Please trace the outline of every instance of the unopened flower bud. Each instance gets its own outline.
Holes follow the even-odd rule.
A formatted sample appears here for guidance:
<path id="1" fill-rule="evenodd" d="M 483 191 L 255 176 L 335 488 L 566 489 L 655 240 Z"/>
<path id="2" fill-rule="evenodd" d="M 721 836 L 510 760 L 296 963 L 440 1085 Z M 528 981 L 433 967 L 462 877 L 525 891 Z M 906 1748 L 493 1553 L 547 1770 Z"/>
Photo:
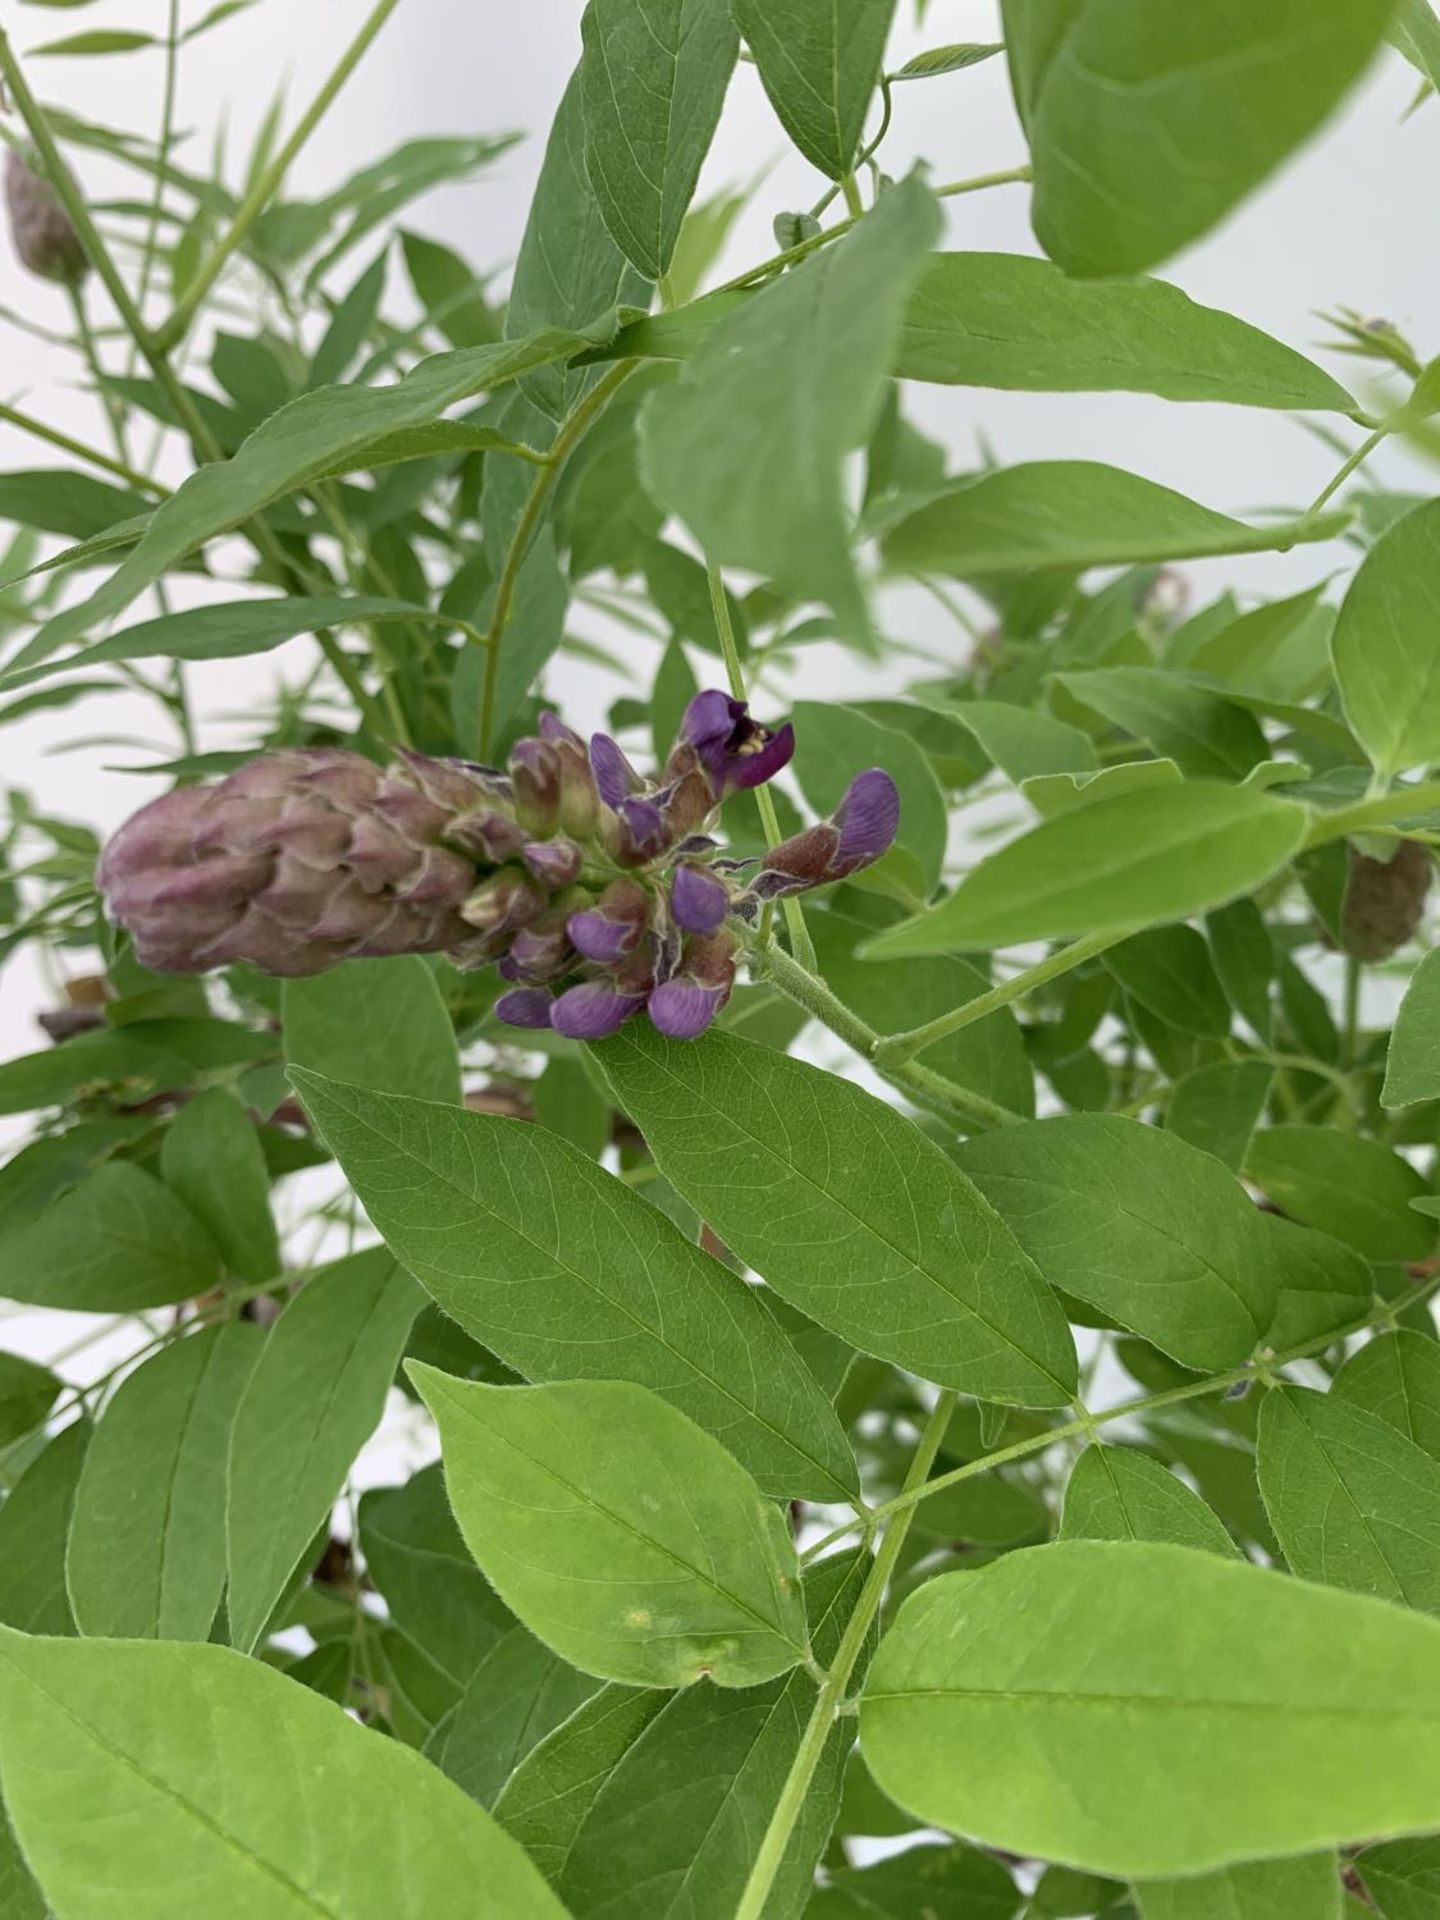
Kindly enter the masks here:
<path id="1" fill-rule="evenodd" d="M 716 932 L 723 924 L 730 905 L 729 890 L 721 879 L 707 869 L 683 864 L 674 871 L 671 889 L 671 909 L 677 925 L 688 933 L 706 935 Z"/>
<path id="2" fill-rule="evenodd" d="M 622 878 L 610 884 L 591 908 L 571 914 L 568 923 L 569 938 L 578 951 L 587 959 L 601 965 L 612 966 L 634 951 L 649 920 L 652 904 L 650 895 L 639 882 Z"/>
<path id="3" fill-rule="evenodd" d="M 628 796 L 642 792 L 644 783 L 616 742 L 608 735 L 598 732 L 592 736 L 589 751 L 590 765 L 600 797 L 607 806 L 618 811 Z"/>
<path id="4" fill-rule="evenodd" d="M 502 864 L 521 852 L 527 841 L 526 830 L 512 817 L 493 810 L 464 814 L 452 820 L 443 832 L 446 841 L 479 863 L 490 865 Z"/>
<path id="5" fill-rule="evenodd" d="M 674 977 L 657 986 L 650 994 L 646 1009 L 655 1028 L 673 1039 L 692 1040 L 705 1031 L 730 998 L 736 972 L 734 937 L 727 930 L 709 935 L 691 937 L 685 944 L 680 966 Z"/>
<path id="6" fill-rule="evenodd" d="M 604 976 L 573 987 L 554 1001 L 551 1011 L 551 1024 L 557 1032 L 576 1040 L 598 1040 L 612 1035 L 645 1004 L 645 995 L 626 993 L 609 977 Z"/>
<path id="7" fill-rule="evenodd" d="M 521 851 L 525 865 L 539 883 L 554 892 L 572 885 L 578 879 L 584 867 L 584 852 L 575 842 L 563 839 L 524 844 Z"/>
<path id="8" fill-rule="evenodd" d="M 876 767 L 855 777 L 831 819 L 807 830 L 769 851 L 750 889 L 753 895 L 764 901 L 847 878 L 878 860 L 891 848 L 898 830 L 900 809 L 899 792 L 889 774 Z"/>
<path id="9" fill-rule="evenodd" d="M 495 1003 L 494 1012 L 502 1022 L 519 1028 L 530 1029 L 550 1028 L 552 1010 L 555 1003 L 552 995 L 543 988 L 521 987 L 504 994 Z"/>
<path id="10" fill-rule="evenodd" d="M 474 884 L 474 865 L 425 834 L 406 834 L 380 810 L 385 775 L 361 756 L 338 749 L 309 749 L 261 756 L 214 786 L 179 790 L 143 808 L 110 840 L 97 875 L 113 915 L 132 933 L 140 961 L 157 971 L 198 972 L 244 959 L 274 974 L 301 975 L 319 972 L 347 957 L 441 950 L 466 930 L 457 910 Z"/>
<path id="11" fill-rule="evenodd" d="M 1434 873 L 1434 862 L 1429 849 L 1420 842 L 1401 840 L 1390 860 L 1377 860 L 1362 853 L 1352 845 L 1348 849 L 1348 877 L 1342 912 L 1342 943 L 1346 952 L 1358 959 L 1372 964 L 1389 958 L 1418 934 Z"/>
<path id="12" fill-rule="evenodd" d="M 88 261 L 73 224 L 52 184 L 32 167 L 22 154 L 12 148 L 6 157 L 5 194 L 13 246 L 22 264 L 32 273 L 44 279 L 77 287 L 88 273 Z"/>
<path id="13" fill-rule="evenodd" d="M 492 938 L 513 935 L 539 918 L 546 905 L 545 897 L 530 879 L 515 869 L 504 869 L 485 880 L 464 900 L 459 909 L 461 918 L 481 935 Z"/>
<path id="14" fill-rule="evenodd" d="M 560 761 L 554 747 L 543 739 L 527 738 L 518 742 L 510 754 L 509 771 L 515 798 L 516 817 L 532 836 L 552 834 L 559 822 L 561 787 Z"/>

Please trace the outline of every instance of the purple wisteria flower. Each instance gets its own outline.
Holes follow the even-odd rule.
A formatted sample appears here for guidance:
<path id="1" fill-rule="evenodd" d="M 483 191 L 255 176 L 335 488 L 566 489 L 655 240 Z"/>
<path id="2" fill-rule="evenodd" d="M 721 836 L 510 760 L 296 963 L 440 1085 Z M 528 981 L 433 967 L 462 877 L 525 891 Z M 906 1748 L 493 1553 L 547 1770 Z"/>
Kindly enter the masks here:
<path id="1" fill-rule="evenodd" d="M 345 749 L 321 748 L 262 755 L 214 786 L 181 789 L 139 811 L 106 847 L 98 878 L 114 915 L 132 934 L 141 962 L 162 971 L 195 972 L 244 960 L 274 974 L 313 974 L 352 956 L 441 952 L 462 969 L 494 965 L 507 986 L 494 1005 L 502 1023 L 589 1041 L 609 1036 L 643 1008 L 660 1031 L 677 1040 L 698 1037 L 724 1007 L 734 986 L 739 941 L 727 922 L 767 898 L 844 878 L 883 855 L 896 835 L 899 800 L 892 780 L 877 768 L 856 778 L 833 817 L 771 850 L 748 885 L 711 830 L 727 796 L 758 787 L 785 767 L 795 751 L 792 727 L 765 728 L 731 695 L 712 689 L 691 699 L 659 779 L 647 781 L 608 734 L 585 741 L 554 714 L 542 715 L 536 736 L 517 742 L 504 769 L 404 752 L 385 769 Z"/>

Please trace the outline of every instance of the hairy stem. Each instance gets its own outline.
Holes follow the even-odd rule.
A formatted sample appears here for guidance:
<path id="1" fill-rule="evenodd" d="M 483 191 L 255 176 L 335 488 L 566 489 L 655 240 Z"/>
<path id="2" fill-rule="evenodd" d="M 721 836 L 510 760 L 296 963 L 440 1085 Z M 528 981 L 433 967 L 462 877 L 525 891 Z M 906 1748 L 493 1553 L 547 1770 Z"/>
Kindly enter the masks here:
<path id="1" fill-rule="evenodd" d="M 758 977 L 767 980 L 853 1048 L 863 1058 L 872 1060 L 880 1036 L 838 998 L 826 984 L 774 944 L 751 948 L 752 969 Z M 917 1105 L 971 1132 L 1019 1123 L 1022 1116 L 921 1066 L 905 1064 L 879 1068 L 888 1081 Z"/>
<path id="2" fill-rule="evenodd" d="M 817 1699 L 771 1818 L 735 1914 L 735 1920 L 763 1920 L 765 1908 L 855 1668 L 894 1571 L 913 1516 L 913 1505 L 895 1509 Z M 927 1420 L 904 1483 L 905 1491 L 919 1497 L 949 1423 L 957 1395 L 943 1391 Z"/>
<path id="3" fill-rule="evenodd" d="M 569 456 L 613 396 L 636 369 L 636 361 L 618 362 L 575 406 L 561 426 L 544 464 L 540 467 L 509 543 L 485 640 L 488 651 L 483 688 L 479 731 L 481 760 L 491 753 L 499 667 L 505 631 L 509 621 L 521 569 L 541 524 L 552 492 Z"/>
<path id="4" fill-rule="evenodd" d="M 1122 932 L 1091 934 L 1065 947 L 989 991 L 925 1025 L 877 1041 L 872 1054 L 875 1064 L 883 1069 L 905 1063 L 930 1046 L 1022 998 L 1051 981 L 1061 977 L 1128 937 Z"/>
<path id="5" fill-rule="evenodd" d="M 181 341 L 230 258 L 246 240 L 254 224 L 279 189 L 293 163 L 398 5 L 398 0 L 379 0 L 284 144 L 247 193 L 226 232 L 196 274 L 156 339 L 167 349 Z"/>

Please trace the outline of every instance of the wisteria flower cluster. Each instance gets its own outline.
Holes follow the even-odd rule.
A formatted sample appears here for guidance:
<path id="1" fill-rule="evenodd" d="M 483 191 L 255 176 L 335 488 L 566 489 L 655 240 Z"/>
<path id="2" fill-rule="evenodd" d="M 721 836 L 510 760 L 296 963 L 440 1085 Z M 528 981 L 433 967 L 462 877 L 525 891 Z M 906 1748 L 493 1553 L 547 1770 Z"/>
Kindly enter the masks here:
<path id="1" fill-rule="evenodd" d="M 886 853 L 898 831 L 899 794 L 883 769 L 857 774 L 833 817 L 774 847 L 757 862 L 725 857 L 712 831 L 727 797 L 763 785 L 789 763 L 796 743 L 789 723 L 772 732 L 750 717 L 745 703 L 715 689 L 694 696 L 659 779 L 645 781 L 608 734 L 585 741 L 551 712 L 511 752 L 506 770 L 406 752 L 386 768 L 343 748 L 304 749 L 261 755 L 215 785 L 180 789 L 140 809 L 108 843 L 98 877 L 113 916 L 132 934 L 140 960 L 158 971 L 193 973 L 245 961 L 277 976 L 317 974 L 347 958 L 441 951 L 464 970 L 495 964 L 508 986 L 495 1009 L 505 1023 L 589 1040 L 609 1035 L 643 1007 L 659 1030 L 678 1040 L 699 1036 L 726 1002 L 734 984 L 738 943 L 731 917 L 752 918 L 761 903 L 851 876 Z"/>

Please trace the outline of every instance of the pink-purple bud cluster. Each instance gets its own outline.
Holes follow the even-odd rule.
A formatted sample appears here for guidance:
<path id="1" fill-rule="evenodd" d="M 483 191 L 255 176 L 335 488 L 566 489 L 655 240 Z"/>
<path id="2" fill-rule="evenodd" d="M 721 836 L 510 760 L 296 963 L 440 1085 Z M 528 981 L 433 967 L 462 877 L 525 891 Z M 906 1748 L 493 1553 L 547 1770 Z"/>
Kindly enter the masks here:
<path id="1" fill-rule="evenodd" d="M 744 703 L 712 690 L 692 699 L 660 777 L 646 782 L 606 734 L 585 742 L 551 713 L 542 717 L 538 736 L 518 742 L 504 771 L 407 752 L 386 769 L 344 749 L 287 750 L 255 759 L 216 785 L 178 790 L 140 810 L 107 845 L 98 876 L 113 916 L 132 933 L 140 961 L 156 970 L 191 973 L 245 961 L 276 975 L 313 975 L 347 958 L 441 951 L 466 970 L 494 964 L 508 985 L 495 1009 L 506 1023 L 591 1040 L 611 1034 L 642 1008 L 663 1033 L 693 1039 L 726 1003 L 735 979 L 737 941 L 728 918 L 753 915 L 761 901 L 843 878 L 880 857 L 894 841 L 900 805 L 893 781 L 877 768 L 855 778 L 834 817 L 770 851 L 746 880 L 746 862 L 720 861 L 709 830 L 728 795 L 761 785 L 788 764 L 795 747 L 789 724 L 772 733 L 751 719 Z"/>

